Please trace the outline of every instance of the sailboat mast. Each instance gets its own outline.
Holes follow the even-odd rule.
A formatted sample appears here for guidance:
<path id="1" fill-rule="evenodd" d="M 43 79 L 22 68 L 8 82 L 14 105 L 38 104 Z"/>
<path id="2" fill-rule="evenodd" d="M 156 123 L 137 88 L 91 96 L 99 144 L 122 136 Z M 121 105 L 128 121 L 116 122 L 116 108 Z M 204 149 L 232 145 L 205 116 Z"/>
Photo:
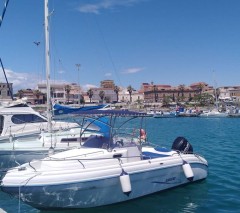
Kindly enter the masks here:
<path id="1" fill-rule="evenodd" d="M 217 84 L 215 74 L 215 70 L 213 70 L 214 85 L 214 89 L 215 101 L 215 105 L 217 110 L 219 110 L 218 107 L 219 109 L 218 103 L 217 90 Z"/>
<path id="2" fill-rule="evenodd" d="M 44 12 L 45 18 L 44 16 L 45 38 L 45 58 L 46 80 L 47 98 L 47 111 L 48 127 L 48 131 L 52 132 L 52 121 L 51 123 L 52 115 L 51 111 L 52 109 L 51 104 L 50 87 L 50 53 L 49 36 L 49 15 L 48 0 L 44 0 Z"/>

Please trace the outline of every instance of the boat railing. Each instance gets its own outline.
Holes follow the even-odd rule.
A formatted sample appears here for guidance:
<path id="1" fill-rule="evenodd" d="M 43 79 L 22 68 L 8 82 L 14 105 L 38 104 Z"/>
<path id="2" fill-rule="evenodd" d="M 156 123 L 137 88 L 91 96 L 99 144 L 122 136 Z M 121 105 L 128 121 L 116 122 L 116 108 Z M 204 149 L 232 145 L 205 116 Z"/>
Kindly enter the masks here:
<path id="1" fill-rule="evenodd" d="M 85 158 L 83 157 L 88 157 L 87 155 L 99 153 L 97 152 L 94 152 L 90 153 L 81 155 L 71 156 L 71 158 L 55 158 L 51 157 L 44 159 L 42 159 L 38 161 L 28 162 L 29 167 L 30 167 L 36 171 L 41 167 L 39 163 L 44 162 L 50 161 L 52 162 L 57 161 L 55 162 L 64 161 L 79 162 L 83 167 L 85 169 L 87 168 L 87 164 L 85 163 L 92 161 L 99 161 L 114 160 L 110 162 L 116 161 L 117 162 L 115 163 L 120 165 L 124 163 L 130 161 L 127 159 L 136 159 L 136 158 L 144 160 L 143 156 L 142 155 L 138 155 L 126 156 L 116 155 L 105 157 L 101 157 L 95 158 L 97 157 L 89 158 Z M 25 166 L 21 166 L 21 165 L 17 168 L 20 170 L 25 170 L 26 168 Z M 100 150 L 99 152 L 100 153 Z"/>
<path id="2" fill-rule="evenodd" d="M 91 152 L 83 154 L 77 155 L 71 155 L 71 157 L 57 158 L 51 157 L 50 155 L 50 157 L 46 159 L 42 159 L 42 161 L 49 161 L 54 160 L 58 161 L 65 160 L 79 160 L 78 156 L 79 157 L 88 157 L 88 155 L 99 154 L 97 153 L 102 154 L 105 152 L 102 150 L 98 150 L 100 151 Z M 89 160 L 87 159 L 89 158 L 85 159 L 85 160 Z"/>

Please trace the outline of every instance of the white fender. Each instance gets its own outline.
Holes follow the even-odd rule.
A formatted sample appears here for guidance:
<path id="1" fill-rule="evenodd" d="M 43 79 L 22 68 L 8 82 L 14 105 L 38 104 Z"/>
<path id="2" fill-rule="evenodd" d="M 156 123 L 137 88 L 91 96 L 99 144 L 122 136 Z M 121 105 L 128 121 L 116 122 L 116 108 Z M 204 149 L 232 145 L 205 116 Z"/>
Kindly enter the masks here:
<path id="1" fill-rule="evenodd" d="M 129 195 L 131 192 L 131 183 L 129 174 L 127 173 L 123 170 L 120 176 L 120 180 L 121 186 L 123 193 L 129 196 Z"/>
<path id="2" fill-rule="evenodd" d="M 12 143 L 13 141 L 13 135 L 11 133 L 9 136 L 9 142 Z"/>
<path id="3" fill-rule="evenodd" d="M 182 166 L 185 176 L 189 181 L 193 181 L 194 176 L 193 171 L 190 165 L 190 164 L 185 161 L 184 161 Z"/>

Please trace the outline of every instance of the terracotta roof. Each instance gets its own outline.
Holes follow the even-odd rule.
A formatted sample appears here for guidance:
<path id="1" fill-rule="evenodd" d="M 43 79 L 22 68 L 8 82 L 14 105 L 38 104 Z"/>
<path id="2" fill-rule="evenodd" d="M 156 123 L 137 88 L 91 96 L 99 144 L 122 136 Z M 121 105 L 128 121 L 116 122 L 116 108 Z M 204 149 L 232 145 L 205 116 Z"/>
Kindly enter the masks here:
<path id="1" fill-rule="evenodd" d="M 194 83 L 189 86 L 197 86 L 201 84 L 206 85 L 207 87 L 208 84 L 204 82 L 196 82 L 198 83 Z"/>

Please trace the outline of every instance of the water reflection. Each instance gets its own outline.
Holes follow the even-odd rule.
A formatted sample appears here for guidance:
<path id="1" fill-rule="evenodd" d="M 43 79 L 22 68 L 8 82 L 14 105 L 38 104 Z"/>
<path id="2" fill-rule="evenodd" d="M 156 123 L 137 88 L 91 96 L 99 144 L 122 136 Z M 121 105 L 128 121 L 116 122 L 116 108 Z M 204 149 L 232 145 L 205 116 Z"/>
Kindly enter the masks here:
<path id="1" fill-rule="evenodd" d="M 79 213 L 86 213 L 107 212 L 121 213 L 124 212 L 147 212 L 170 213 L 190 213 L 203 212 L 204 207 L 204 203 L 207 202 L 208 192 L 206 180 L 200 182 L 169 190 L 162 192 L 157 193 L 140 198 L 130 201 L 112 205 L 87 209 L 69 210 L 66 212 Z M 49 212 L 53 213 L 59 211 L 44 211 L 45 213 Z"/>

